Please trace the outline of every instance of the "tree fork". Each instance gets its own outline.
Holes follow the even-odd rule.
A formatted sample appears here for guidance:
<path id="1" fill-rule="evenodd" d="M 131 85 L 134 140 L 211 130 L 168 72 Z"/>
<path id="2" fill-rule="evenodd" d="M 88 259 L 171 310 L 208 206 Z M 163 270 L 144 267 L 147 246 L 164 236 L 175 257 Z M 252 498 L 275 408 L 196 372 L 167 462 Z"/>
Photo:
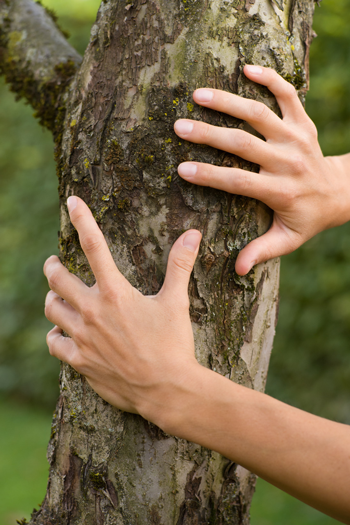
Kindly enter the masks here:
<path id="1" fill-rule="evenodd" d="M 243 121 L 193 105 L 191 94 L 195 88 L 204 86 L 222 89 L 262 101 L 278 113 L 276 102 L 266 88 L 255 85 L 244 77 L 242 69 L 246 62 L 272 67 L 295 85 L 303 98 L 307 82 L 308 51 L 312 36 L 313 0 L 112 0 L 102 2 L 81 67 L 70 81 L 64 98 L 66 110 L 63 133 L 56 135 L 61 212 L 60 250 L 62 262 L 89 285 L 95 282 L 67 213 L 66 200 L 69 195 L 79 195 L 89 204 L 106 238 L 118 267 L 134 286 L 147 295 L 157 293 L 163 282 L 168 254 L 173 241 L 186 229 L 198 228 L 204 236 L 189 287 L 191 317 L 196 343 L 196 357 L 201 364 L 247 387 L 264 391 L 278 308 L 279 260 L 274 260 L 255 268 L 245 277 L 239 277 L 234 270 L 237 254 L 250 240 L 266 231 L 271 221 L 271 211 L 259 202 L 213 189 L 193 186 L 178 177 L 176 167 L 181 161 L 194 160 L 257 171 L 257 167 L 233 155 L 178 139 L 173 130 L 174 120 L 183 117 L 203 120 L 212 124 L 251 130 Z M 54 417 L 48 452 L 50 471 L 47 493 L 41 509 L 32 514 L 31 525 L 154 524 L 161 525 L 248 524 L 255 477 L 243 468 L 214 452 L 168 435 L 139 416 L 123 413 L 100 399 L 83 378 L 67 365 L 61 365 L 61 392 Z M 17 6 L 32 4 L 29 0 L 16 0 Z"/>
<path id="2" fill-rule="evenodd" d="M 6 82 L 10 84 L 11 91 L 15 92 L 18 99 L 23 97 L 32 105 L 41 124 L 57 134 L 57 130 L 62 119 L 62 110 L 60 98 L 76 72 L 81 62 L 81 58 L 77 51 L 66 41 L 66 36 L 58 26 L 52 13 L 46 10 L 40 3 L 29 0 L 0 0 L 0 73 L 4 75 Z"/>

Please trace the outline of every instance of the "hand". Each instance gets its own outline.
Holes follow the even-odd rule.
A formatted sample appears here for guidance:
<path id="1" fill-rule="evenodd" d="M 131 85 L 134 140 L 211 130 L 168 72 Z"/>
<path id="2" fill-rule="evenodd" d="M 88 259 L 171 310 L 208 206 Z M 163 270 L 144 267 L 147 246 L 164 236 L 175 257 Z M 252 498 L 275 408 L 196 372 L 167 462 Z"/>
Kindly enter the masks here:
<path id="1" fill-rule="evenodd" d="M 273 223 L 268 232 L 248 244 L 240 253 L 236 262 L 236 272 L 243 276 L 256 264 L 293 251 L 306 241 L 321 231 L 344 223 L 350 219 L 350 166 L 343 163 L 343 157 L 324 157 L 318 143 L 316 127 L 305 112 L 293 86 L 271 69 L 254 66 L 245 66 L 244 73 L 248 78 L 265 86 L 275 95 L 283 116 L 282 120 L 264 104 L 214 89 L 199 89 L 194 92 L 194 101 L 201 105 L 247 121 L 256 131 L 265 137 L 265 141 L 242 130 L 220 128 L 196 121 L 178 120 L 175 124 L 175 131 L 182 139 L 211 146 L 237 155 L 261 166 L 258 174 L 235 168 L 229 168 L 194 162 L 186 162 L 179 165 L 178 172 L 181 177 L 190 182 L 258 199 L 274 210 Z"/>
<path id="2" fill-rule="evenodd" d="M 80 373 L 84 375 L 91 386 L 100 396 L 111 404 L 123 410 L 139 414 L 153 422 L 158 422 L 162 412 L 170 407 L 174 396 L 179 397 L 186 388 L 187 377 L 195 377 L 197 368 L 202 368 L 195 359 L 193 336 L 189 314 L 188 282 L 198 252 L 201 235 L 196 229 L 185 232 L 175 243 L 170 253 L 165 280 L 162 288 L 156 296 L 144 296 L 129 284 L 118 270 L 102 233 L 85 203 L 77 197 L 69 197 L 68 204 L 71 219 L 78 232 L 81 246 L 87 257 L 97 282 L 91 289 L 64 267 L 56 256 L 50 257 L 43 267 L 51 289 L 46 298 L 45 316 L 57 326 L 46 336 L 51 355 L 69 364 Z M 63 330 L 71 337 L 63 337 Z"/>

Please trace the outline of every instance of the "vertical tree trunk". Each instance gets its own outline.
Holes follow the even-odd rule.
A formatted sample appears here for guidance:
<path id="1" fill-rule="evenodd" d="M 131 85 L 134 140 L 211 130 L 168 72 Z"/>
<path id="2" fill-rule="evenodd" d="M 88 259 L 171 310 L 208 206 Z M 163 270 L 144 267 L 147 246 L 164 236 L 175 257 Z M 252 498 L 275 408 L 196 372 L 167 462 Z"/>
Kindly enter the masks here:
<path id="1" fill-rule="evenodd" d="M 253 84 L 244 77 L 241 70 L 245 63 L 261 64 L 274 68 L 298 88 L 302 97 L 306 90 L 308 60 L 314 0 L 103 0 L 81 67 L 60 103 L 67 109 L 64 124 L 55 121 L 62 227 L 60 237 L 61 257 L 68 268 L 91 285 L 94 279 L 68 218 L 66 200 L 69 195 L 79 195 L 89 204 L 106 237 L 117 265 L 130 282 L 145 294 L 156 294 L 163 282 L 168 254 L 172 243 L 186 229 L 197 228 L 204 234 L 200 252 L 190 283 L 191 314 L 198 362 L 249 388 L 264 390 L 278 309 L 279 260 L 274 260 L 258 266 L 244 279 L 234 273 L 235 260 L 240 249 L 269 227 L 272 212 L 259 202 L 208 188 L 195 187 L 177 177 L 177 164 L 188 159 L 255 170 L 259 169 L 235 156 L 203 146 L 194 145 L 178 139 L 173 130 L 174 120 L 180 117 L 199 119 L 218 125 L 250 130 L 243 121 L 193 105 L 191 94 L 195 88 L 207 86 L 222 89 L 262 101 L 278 112 L 276 102 L 267 89 Z M 32 525 L 146 525 L 248 524 L 250 504 L 255 482 L 253 475 L 214 452 L 168 435 L 138 416 L 122 413 L 99 398 L 80 375 L 64 364 L 61 373 L 61 392 L 54 418 L 48 452 L 50 475 L 46 496 L 41 509 L 32 516 Z"/>

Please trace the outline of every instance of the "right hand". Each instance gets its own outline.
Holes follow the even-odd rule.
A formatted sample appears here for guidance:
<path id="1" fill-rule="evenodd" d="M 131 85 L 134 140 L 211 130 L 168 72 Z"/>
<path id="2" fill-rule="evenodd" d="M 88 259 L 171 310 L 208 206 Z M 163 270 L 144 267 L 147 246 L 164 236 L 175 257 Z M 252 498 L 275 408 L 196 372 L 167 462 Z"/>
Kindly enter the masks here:
<path id="1" fill-rule="evenodd" d="M 236 262 L 236 272 L 241 275 L 246 275 L 255 264 L 292 252 L 309 239 L 321 231 L 347 222 L 350 218 L 350 161 L 345 157 L 324 157 L 318 142 L 316 127 L 306 113 L 293 86 L 271 69 L 254 66 L 245 66 L 244 73 L 251 80 L 266 86 L 275 95 L 283 116 L 282 120 L 264 104 L 216 89 L 197 89 L 192 97 L 196 103 L 246 121 L 264 137 L 265 141 L 239 129 L 226 129 L 191 120 L 178 120 L 175 124 L 175 131 L 181 138 L 195 143 L 204 144 L 235 154 L 249 161 L 261 165 L 259 174 L 236 168 L 219 167 L 197 162 L 186 162 L 179 165 L 178 172 L 181 177 L 190 182 L 258 199 L 270 207 L 274 212 L 273 224 L 267 233 L 249 243 L 240 253 Z"/>
<path id="2" fill-rule="evenodd" d="M 45 315 L 56 326 L 48 334 L 47 341 L 51 355 L 69 364 L 85 377 L 93 389 L 105 400 L 122 410 L 139 414 L 161 427 L 182 405 L 182 399 L 187 399 L 187 392 L 203 374 L 204 368 L 195 360 L 194 341 L 189 311 L 188 285 L 195 260 L 198 253 L 201 235 L 197 230 L 186 231 L 175 242 L 169 254 L 166 274 L 162 288 L 156 296 L 144 296 L 125 279 L 116 266 L 104 237 L 87 205 L 80 198 L 71 196 L 67 203 L 72 223 L 77 230 L 82 248 L 89 262 L 96 279 L 95 285 L 90 288 L 66 269 L 55 255 L 45 262 L 44 271 L 51 289 L 46 298 Z M 62 331 L 70 336 L 63 336 Z"/>

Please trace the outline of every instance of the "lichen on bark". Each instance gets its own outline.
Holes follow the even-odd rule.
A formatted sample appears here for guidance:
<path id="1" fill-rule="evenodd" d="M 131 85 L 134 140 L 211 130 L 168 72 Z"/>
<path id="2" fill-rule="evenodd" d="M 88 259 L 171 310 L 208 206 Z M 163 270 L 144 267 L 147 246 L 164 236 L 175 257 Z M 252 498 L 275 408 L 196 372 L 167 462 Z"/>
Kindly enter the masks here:
<path id="1" fill-rule="evenodd" d="M 196 346 L 196 357 L 201 364 L 247 387 L 264 391 L 278 308 L 279 260 L 259 265 L 245 277 L 239 277 L 234 270 L 237 254 L 250 240 L 266 231 L 271 221 L 271 210 L 259 202 L 236 195 L 188 184 L 177 175 L 177 165 L 186 159 L 258 171 L 257 167 L 232 154 L 180 140 L 173 131 L 174 120 L 182 117 L 200 120 L 216 125 L 254 131 L 241 120 L 194 105 L 192 91 L 199 86 L 214 87 L 259 100 L 279 113 L 276 102 L 268 90 L 247 80 L 241 72 L 245 63 L 254 63 L 272 67 L 296 85 L 303 98 L 307 79 L 305 70 L 312 33 L 313 0 L 111 0 L 102 2 L 82 64 L 62 98 L 65 107 L 63 132 L 57 135 L 57 156 L 61 210 L 60 250 L 62 262 L 90 286 L 94 279 L 68 217 L 65 199 L 71 194 L 79 195 L 88 203 L 105 236 L 118 267 L 134 286 L 146 294 L 157 294 L 163 282 L 169 250 L 176 238 L 186 229 L 197 228 L 203 233 L 203 239 L 189 287 L 190 311 Z M 138 416 L 122 413 L 99 398 L 82 377 L 64 364 L 61 371 L 61 392 L 54 417 L 49 447 L 50 477 L 46 496 L 42 506 L 32 517 L 31 525 L 154 524 L 160 525 L 249 524 L 249 510 L 255 479 L 251 473 L 214 452 L 168 435 Z"/>

